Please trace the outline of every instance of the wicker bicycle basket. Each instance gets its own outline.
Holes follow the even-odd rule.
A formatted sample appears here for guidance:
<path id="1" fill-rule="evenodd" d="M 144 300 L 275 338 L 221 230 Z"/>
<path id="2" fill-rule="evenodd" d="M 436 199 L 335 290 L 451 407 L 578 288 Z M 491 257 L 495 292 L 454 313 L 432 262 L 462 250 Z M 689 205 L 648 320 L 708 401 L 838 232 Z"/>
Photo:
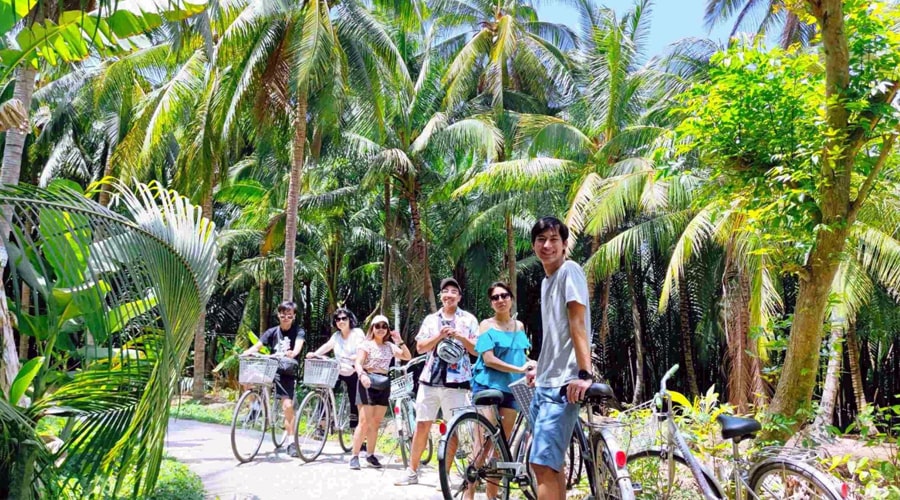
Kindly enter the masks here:
<path id="1" fill-rule="evenodd" d="M 303 385 L 317 387 L 334 387 L 339 376 L 340 366 L 339 361 L 331 359 L 306 359 L 304 365 Z"/>
<path id="2" fill-rule="evenodd" d="M 520 410 L 524 415 L 529 426 L 533 428 L 533 422 L 531 421 L 530 406 L 535 393 L 535 388 L 528 385 L 526 378 L 523 378 L 515 382 L 509 384 L 509 387 L 512 392 L 514 398 L 518 405 Z"/>
<path id="3" fill-rule="evenodd" d="M 239 367 L 239 384 L 272 385 L 278 368 L 278 360 L 273 358 L 249 357 L 241 357 Z"/>
<path id="4" fill-rule="evenodd" d="M 390 397 L 394 399 L 409 396 L 412 392 L 414 384 L 413 377 L 414 377 L 413 373 L 407 373 L 391 380 L 391 390 Z"/>

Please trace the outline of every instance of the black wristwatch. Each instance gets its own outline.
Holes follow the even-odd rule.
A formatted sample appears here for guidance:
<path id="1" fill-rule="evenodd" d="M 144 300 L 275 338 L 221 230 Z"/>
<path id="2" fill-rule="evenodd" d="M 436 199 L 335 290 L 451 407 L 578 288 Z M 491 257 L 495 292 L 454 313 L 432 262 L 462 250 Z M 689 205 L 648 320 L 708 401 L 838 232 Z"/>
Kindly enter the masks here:
<path id="1" fill-rule="evenodd" d="M 591 372 L 582 369 L 578 371 L 578 379 L 583 380 L 593 380 L 593 377 Z"/>

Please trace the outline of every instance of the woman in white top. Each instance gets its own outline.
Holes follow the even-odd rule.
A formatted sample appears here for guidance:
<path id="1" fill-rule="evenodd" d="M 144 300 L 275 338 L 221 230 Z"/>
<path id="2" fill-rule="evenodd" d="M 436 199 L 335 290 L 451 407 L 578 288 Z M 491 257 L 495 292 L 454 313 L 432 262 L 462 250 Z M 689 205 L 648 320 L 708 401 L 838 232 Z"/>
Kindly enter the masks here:
<path id="1" fill-rule="evenodd" d="M 340 363 L 340 374 L 339 379 L 334 389 L 338 390 L 342 382 L 346 384 L 350 405 L 350 429 L 356 429 L 359 417 L 359 401 L 357 395 L 357 385 L 358 377 L 354 366 L 359 344 L 365 339 L 365 334 L 358 326 L 357 320 L 354 314 L 346 308 L 342 307 L 336 310 L 333 315 L 333 324 L 337 329 L 329 340 L 314 352 L 307 354 L 307 358 L 320 357 L 334 350 L 334 356 Z"/>

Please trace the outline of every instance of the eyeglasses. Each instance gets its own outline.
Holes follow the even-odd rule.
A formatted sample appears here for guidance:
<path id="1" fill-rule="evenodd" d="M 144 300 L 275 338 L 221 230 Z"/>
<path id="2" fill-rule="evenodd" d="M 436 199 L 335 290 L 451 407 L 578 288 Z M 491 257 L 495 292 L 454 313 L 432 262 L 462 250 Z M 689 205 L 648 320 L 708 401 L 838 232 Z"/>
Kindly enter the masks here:
<path id="1" fill-rule="evenodd" d="M 276 314 L 280 317 L 294 317 L 295 315 L 295 313 L 289 312 L 280 312 Z"/>
<path id="2" fill-rule="evenodd" d="M 507 292 L 502 292 L 504 293 L 495 294 L 490 296 L 491 301 L 495 302 L 501 300 L 509 299 L 511 296 L 511 294 Z"/>
<path id="3" fill-rule="evenodd" d="M 387 324 L 383 323 L 380 323 L 373 325 L 373 329 L 376 330 L 388 330 L 389 326 Z"/>
<path id="4" fill-rule="evenodd" d="M 346 316 L 338 316 L 340 317 L 336 317 L 335 321 L 338 322 L 347 321 L 350 319 Z"/>
<path id="5" fill-rule="evenodd" d="M 440 293 L 442 294 L 451 295 L 459 295 L 460 291 L 459 290 L 455 288 L 448 287 L 443 289 L 442 289 Z"/>

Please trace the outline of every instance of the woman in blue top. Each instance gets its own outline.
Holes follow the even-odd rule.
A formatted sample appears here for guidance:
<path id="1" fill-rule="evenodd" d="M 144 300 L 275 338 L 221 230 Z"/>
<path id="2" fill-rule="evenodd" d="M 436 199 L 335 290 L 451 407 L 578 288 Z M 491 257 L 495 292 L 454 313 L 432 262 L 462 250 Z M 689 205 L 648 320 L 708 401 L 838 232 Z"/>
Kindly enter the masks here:
<path id="1" fill-rule="evenodd" d="M 519 380 L 530 369 L 535 366 L 537 362 L 527 359 L 526 352 L 531 346 L 521 322 L 512 319 L 511 312 L 514 298 L 507 284 L 495 281 L 488 289 L 488 296 L 495 313 L 493 317 L 483 320 L 480 324 L 480 331 L 475 348 L 479 356 L 473 370 L 472 390 L 474 394 L 489 389 L 495 389 L 504 393 L 504 400 L 500 405 L 503 425 L 507 436 L 511 433 L 518 408 L 508 384 Z"/>

